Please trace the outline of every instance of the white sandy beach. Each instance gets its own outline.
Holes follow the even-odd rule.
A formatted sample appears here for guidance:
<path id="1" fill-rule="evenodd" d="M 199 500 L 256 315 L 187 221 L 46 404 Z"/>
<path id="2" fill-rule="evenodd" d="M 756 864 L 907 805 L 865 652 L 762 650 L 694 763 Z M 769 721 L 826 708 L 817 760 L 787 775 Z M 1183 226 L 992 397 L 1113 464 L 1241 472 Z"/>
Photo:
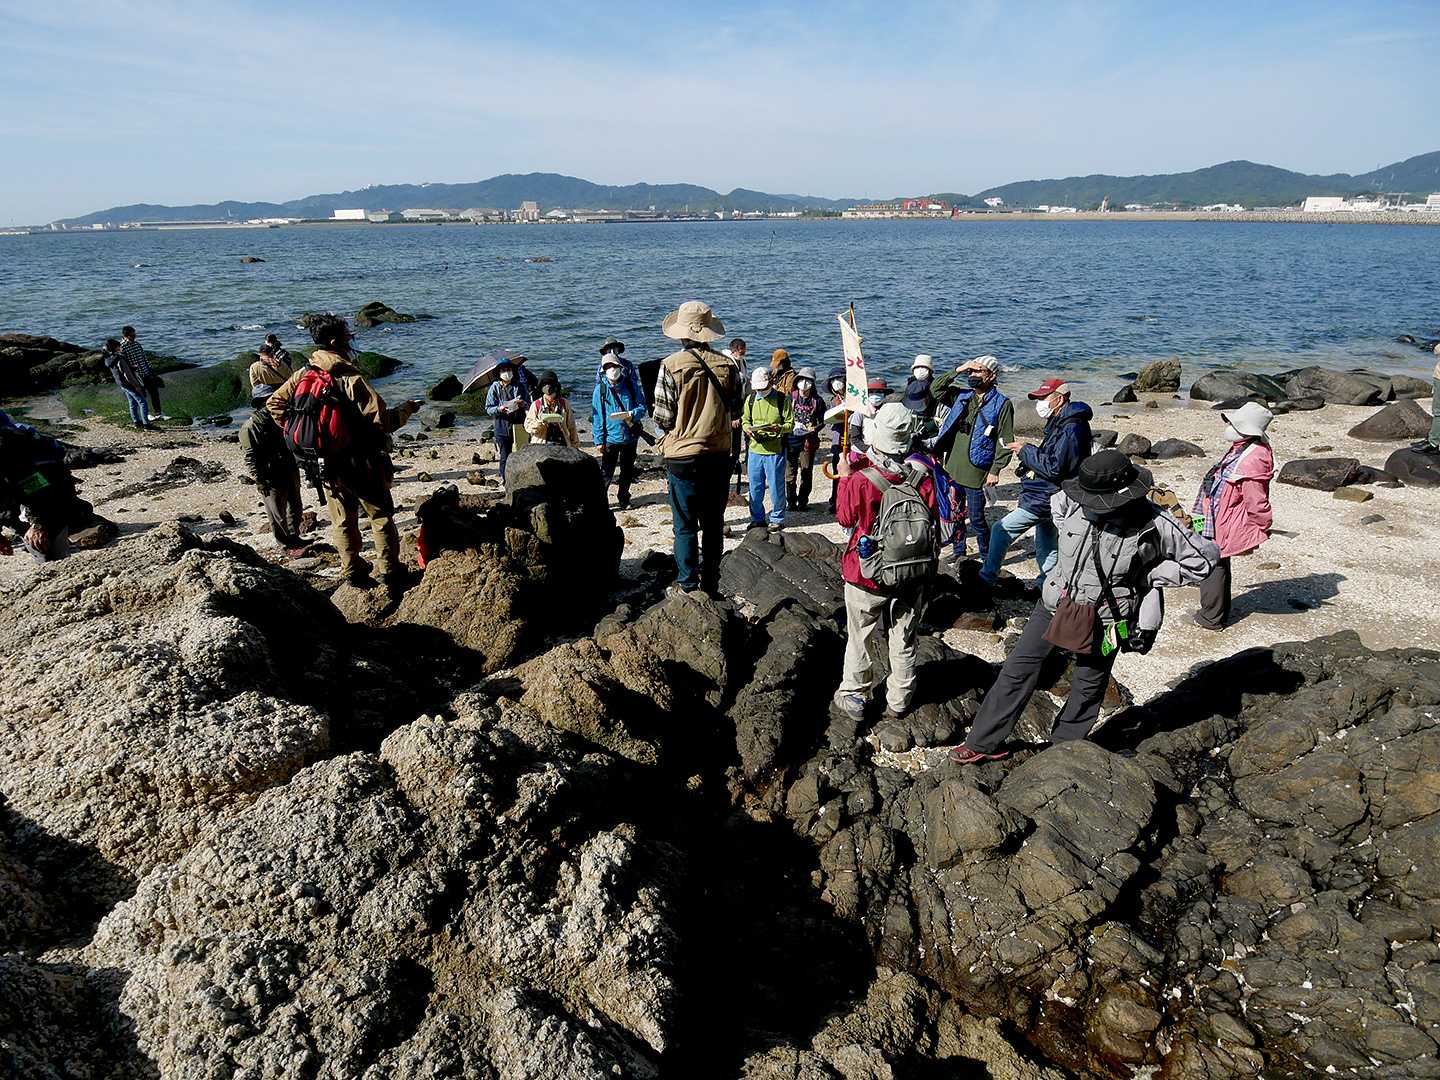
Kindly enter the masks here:
<path id="1" fill-rule="evenodd" d="M 1234 560 L 1235 622 L 1222 634 L 1201 630 L 1183 620 L 1198 602 L 1196 589 L 1178 589 L 1168 594 L 1168 619 L 1150 656 L 1121 658 L 1115 676 L 1143 702 L 1197 664 L 1250 647 L 1355 629 L 1370 648 L 1415 647 L 1440 649 L 1440 543 L 1440 490 L 1364 486 L 1374 497 L 1365 503 L 1344 502 L 1327 493 L 1276 483 L 1272 488 L 1276 532 L 1255 555 Z M 123 464 L 78 471 L 82 495 L 122 528 L 118 544 L 132 543 L 145 529 L 187 515 L 201 516 L 190 528 L 245 543 L 276 562 L 288 562 L 270 535 L 256 491 L 237 479 L 244 472 L 237 443 L 223 439 L 238 426 L 140 432 L 98 421 L 80 421 L 68 440 L 81 445 L 134 447 Z M 1157 407 L 1098 405 L 1094 426 L 1143 435 L 1153 441 L 1174 437 L 1199 444 L 1208 456 L 1148 462 L 1158 484 L 1169 487 L 1188 506 L 1206 470 L 1223 450 L 1220 416 L 1205 404 L 1156 394 Z M 403 553 L 414 562 L 415 506 L 441 485 L 453 483 L 469 493 L 498 494 L 498 482 L 470 486 L 467 476 L 478 471 L 495 481 L 495 465 L 472 465 L 472 455 L 494 451 L 480 441 L 482 428 L 464 426 L 428 433 L 425 440 L 396 443 L 411 454 L 397 457 L 396 498 Z M 1321 410 L 1277 416 L 1270 432 L 1278 466 L 1297 457 L 1349 456 L 1378 468 L 1401 443 L 1354 441 L 1345 432 L 1375 410 L 1331 405 Z M 670 514 L 663 472 L 651 471 L 634 487 L 632 509 L 617 515 L 627 537 L 621 574 L 637 574 L 639 562 L 650 550 L 671 550 Z M 230 476 L 216 483 L 194 483 L 149 495 L 112 498 L 115 491 L 145 480 L 181 456 L 221 464 Z M 842 531 L 824 511 L 830 483 L 817 471 L 811 511 L 791 514 L 786 528 L 842 539 Z M 1000 634 L 950 629 L 946 642 L 990 660 L 1003 658 Z M 1010 549 L 1006 569 L 1029 581 L 1036 573 L 1029 536 Z M 0 561 L 0 576 L 11 580 L 36 573 L 37 564 L 22 554 Z M 734 499 L 725 518 L 733 533 L 726 548 L 738 544 L 748 521 L 748 511 Z M 64 420 L 59 399 L 48 397 L 28 402 L 31 417 Z M 999 513 L 1013 506 L 1020 487 L 1009 470 L 999 489 Z M 306 507 L 319 510 L 320 524 L 312 539 L 329 541 L 328 519 L 307 491 Z M 304 571 L 322 581 L 339 577 L 332 560 Z M 412 419 L 404 434 L 421 435 L 420 423 Z M 218 517 L 226 510 L 237 522 L 228 527 Z"/>

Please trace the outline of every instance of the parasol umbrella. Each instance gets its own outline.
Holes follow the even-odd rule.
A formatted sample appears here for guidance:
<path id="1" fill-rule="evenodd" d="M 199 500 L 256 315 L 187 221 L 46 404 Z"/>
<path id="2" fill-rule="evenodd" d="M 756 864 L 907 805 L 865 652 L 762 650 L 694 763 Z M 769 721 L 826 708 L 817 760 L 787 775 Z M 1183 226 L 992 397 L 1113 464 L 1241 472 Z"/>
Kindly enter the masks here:
<path id="1" fill-rule="evenodd" d="M 462 392 L 467 394 L 488 387 L 496 378 L 496 368 L 499 363 L 507 360 L 519 365 L 524 363 L 526 357 L 518 351 L 507 349 L 502 349 L 478 359 L 472 366 L 463 381 Z"/>

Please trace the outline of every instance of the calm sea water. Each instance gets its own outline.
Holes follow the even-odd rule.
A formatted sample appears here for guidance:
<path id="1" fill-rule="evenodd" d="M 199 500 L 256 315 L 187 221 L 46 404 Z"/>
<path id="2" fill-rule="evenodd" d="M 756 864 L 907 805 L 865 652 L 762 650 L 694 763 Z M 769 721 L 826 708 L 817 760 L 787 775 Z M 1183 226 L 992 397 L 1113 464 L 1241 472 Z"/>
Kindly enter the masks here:
<path id="1" fill-rule="evenodd" d="M 808 222 L 788 221 L 569 226 L 414 226 L 53 234 L 0 238 L 0 330 L 45 334 L 95 347 L 127 322 L 135 325 L 146 348 L 208 365 L 253 348 L 272 330 L 288 344 L 307 343 L 294 321 L 307 310 L 351 313 L 373 299 L 435 320 L 361 331 L 360 346 L 394 355 L 408 365 L 383 383 L 386 396 L 413 394 L 497 347 L 514 347 L 567 380 L 591 381 L 600 341 L 613 333 L 637 362 L 672 351 L 659 329 L 662 317 L 687 298 L 709 301 L 731 335 L 748 339 L 752 361 L 780 346 L 821 373 L 842 359 L 835 315 L 853 302 L 870 366 L 897 378 L 917 352 L 931 352 L 943 366 L 986 352 L 1002 358 L 1010 387 L 1060 373 L 1099 397 L 1148 360 L 1179 356 L 1189 379 L 1219 364 L 1272 372 L 1310 364 L 1369 367 L 1428 377 L 1434 361 L 1394 337 L 1440 338 L 1440 227 L 1106 222 Z M 244 254 L 266 261 L 241 265 Z"/>

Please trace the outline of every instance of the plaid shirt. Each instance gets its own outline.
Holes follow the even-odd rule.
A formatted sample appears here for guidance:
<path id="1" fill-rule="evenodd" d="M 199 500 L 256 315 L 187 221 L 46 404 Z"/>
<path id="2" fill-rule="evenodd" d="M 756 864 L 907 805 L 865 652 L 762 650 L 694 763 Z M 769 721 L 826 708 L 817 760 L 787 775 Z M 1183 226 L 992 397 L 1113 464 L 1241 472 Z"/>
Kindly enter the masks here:
<path id="1" fill-rule="evenodd" d="M 135 340 L 123 340 L 120 347 L 120 352 L 139 376 L 143 379 L 152 378 L 152 371 L 147 361 L 143 347 Z"/>

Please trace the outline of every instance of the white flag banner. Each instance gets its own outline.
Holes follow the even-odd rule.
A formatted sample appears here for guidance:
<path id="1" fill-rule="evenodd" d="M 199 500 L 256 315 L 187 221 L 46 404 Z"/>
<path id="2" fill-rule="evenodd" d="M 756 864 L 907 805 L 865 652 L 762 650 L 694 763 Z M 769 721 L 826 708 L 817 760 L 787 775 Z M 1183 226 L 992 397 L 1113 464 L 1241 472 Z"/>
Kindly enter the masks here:
<path id="1" fill-rule="evenodd" d="M 860 339 L 845 315 L 836 316 L 840 324 L 845 362 L 845 402 L 848 410 L 872 417 L 874 412 L 868 402 L 868 383 Z"/>

